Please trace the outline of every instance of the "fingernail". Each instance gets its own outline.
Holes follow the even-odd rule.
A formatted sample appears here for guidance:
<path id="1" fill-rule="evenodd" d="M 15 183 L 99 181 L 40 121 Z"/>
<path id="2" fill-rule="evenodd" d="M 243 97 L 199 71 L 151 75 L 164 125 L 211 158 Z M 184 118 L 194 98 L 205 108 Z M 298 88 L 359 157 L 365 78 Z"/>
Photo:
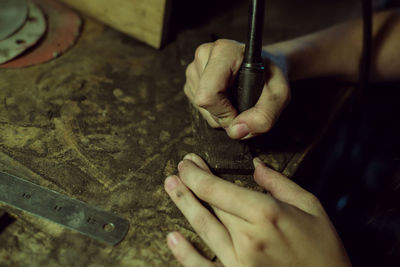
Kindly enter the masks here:
<path id="1" fill-rule="evenodd" d="M 232 121 L 233 119 L 233 117 L 231 116 L 229 117 L 217 118 L 217 121 L 219 125 L 223 128 L 228 127 Z"/>
<path id="2" fill-rule="evenodd" d="M 256 167 L 261 164 L 263 164 L 263 163 L 258 157 L 254 157 L 256 158 L 253 158 L 253 163 L 254 167 Z"/>
<path id="3" fill-rule="evenodd" d="M 190 153 L 188 154 L 186 154 L 183 159 L 192 160 L 192 154 Z"/>
<path id="4" fill-rule="evenodd" d="M 183 163 L 183 161 L 181 161 L 179 162 L 177 167 L 179 171 L 181 170 Z"/>
<path id="5" fill-rule="evenodd" d="M 245 140 L 249 139 L 254 136 L 252 133 L 250 133 L 244 137 L 243 137 L 239 140 Z"/>
<path id="6" fill-rule="evenodd" d="M 178 237 L 176 233 L 172 232 L 173 233 L 169 233 L 167 237 L 168 243 L 170 247 L 175 247 L 178 243 Z"/>
<path id="7" fill-rule="evenodd" d="M 229 130 L 230 136 L 236 139 L 240 139 L 248 135 L 249 135 L 250 130 L 248 126 L 244 123 L 238 123 L 240 124 L 233 125 Z"/>
<path id="8" fill-rule="evenodd" d="M 176 188 L 178 184 L 178 181 L 176 177 L 175 176 L 171 176 L 167 178 L 166 177 L 165 184 L 168 190 L 172 190 Z"/>

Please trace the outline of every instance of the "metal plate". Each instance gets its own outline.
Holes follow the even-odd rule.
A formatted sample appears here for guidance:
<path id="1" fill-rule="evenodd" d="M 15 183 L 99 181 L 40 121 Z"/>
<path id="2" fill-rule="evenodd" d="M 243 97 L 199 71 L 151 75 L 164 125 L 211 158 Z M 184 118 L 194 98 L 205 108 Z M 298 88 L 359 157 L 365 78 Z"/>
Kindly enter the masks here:
<path id="1" fill-rule="evenodd" d="M 59 1 L 49 0 L 35 0 L 36 4 L 41 8 L 46 15 L 47 21 L 47 33 L 41 40 L 40 44 L 30 49 L 29 53 L 25 53 L 17 58 L 4 64 L 0 65 L 0 68 L 18 68 L 25 67 L 49 61 L 61 55 L 73 46 L 79 37 L 82 20 L 76 12 L 60 3 Z"/>
<path id="2" fill-rule="evenodd" d="M 35 44 L 36 44 L 46 31 L 46 22 L 43 14 L 41 10 L 33 3 L 29 1 L 29 13 L 28 18 L 23 26 L 17 32 L 10 36 L 6 39 L 0 41 L 0 64 L 4 63 L 16 57 Z"/>
<path id="3" fill-rule="evenodd" d="M 109 244 L 114 245 L 118 243 L 124 238 L 128 231 L 129 227 L 129 222 L 125 219 L 91 206 L 81 201 L 73 199 L 54 191 L 47 189 L 25 180 L 0 171 L 0 202 L 52 221 L 77 231 L 90 237 Z"/>
<path id="4" fill-rule="evenodd" d="M 28 6 L 26 0 L 0 0 L 0 40 L 2 40 L 13 34 L 15 32 L 24 24 L 27 18 L 28 14 Z"/>

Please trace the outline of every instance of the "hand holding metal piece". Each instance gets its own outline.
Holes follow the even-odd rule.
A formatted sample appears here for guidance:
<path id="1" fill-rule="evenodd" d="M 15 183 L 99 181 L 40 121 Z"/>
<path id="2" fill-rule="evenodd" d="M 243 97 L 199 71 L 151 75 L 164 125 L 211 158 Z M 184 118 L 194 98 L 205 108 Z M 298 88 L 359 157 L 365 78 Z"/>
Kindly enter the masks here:
<path id="1" fill-rule="evenodd" d="M 195 151 L 203 157 L 217 174 L 249 174 L 253 172 L 252 160 L 253 156 L 247 144 L 233 139 L 240 139 L 244 136 L 234 137 L 230 134 L 232 129 L 230 120 L 234 120 L 238 112 L 242 112 L 254 106 L 258 99 L 265 84 L 263 61 L 261 56 L 262 48 L 262 32 L 264 16 L 264 0 L 250 0 L 249 11 L 249 22 L 248 39 L 246 43 L 244 60 L 242 60 L 243 45 L 230 40 L 221 40 L 212 44 L 208 44 L 198 48 L 194 62 L 188 66 L 187 75 L 187 83 L 184 88 L 186 94 L 198 110 L 193 110 L 193 120 L 194 136 L 197 141 Z M 229 80 L 234 77 L 228 75 L 236 75 L 236 83 L 232 88 L 228 88 Z M 218 69 L 220 62 L 228 62 L 223 69 Z M 215 128 L 224 127 L 226 131 L 212 129 L 208 124 Z M 194 75 L 192 74 L 202 68 L 204 72 Z M 199 112 L 206 118 L 207 123 L 199 116 Z M 205 99 L 212 99 L 209 103 L 201 103 Z M 226 125 L 221 125 L 224 119 Z"/>

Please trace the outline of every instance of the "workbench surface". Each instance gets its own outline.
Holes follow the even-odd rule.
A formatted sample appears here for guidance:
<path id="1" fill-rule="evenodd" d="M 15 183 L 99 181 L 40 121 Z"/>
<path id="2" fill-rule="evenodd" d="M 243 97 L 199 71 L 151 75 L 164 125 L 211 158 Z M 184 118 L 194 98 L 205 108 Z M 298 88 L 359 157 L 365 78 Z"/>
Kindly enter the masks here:
<path id="1" fill-rule="evenodd" d="M 124 240 L 114 247 L 99 242 L 45 220 L 5 206 L 0 205 L 17 219 L 0 234 L 0 266 L 173 266 L 178 265 L 166 245 L 167 232 L 178 230 L 194 242 L 208 257 L 213 257 L 165 193 L 163 187 L 165 177 L 176 172 L 177 163 L 187 152 L 192 152 L 196 142 L 192 136 L 189 104 L 183 93 L 184 73 L 185 68 L 192 58 L 195 49 L 204 35 L 211 39 L 215 31 L 210 36 L 209 25 L 197 30 L 186 29 L 164 48 L 158 51 L 85 17 L 80 39 L 74 47 L 63 55 L 47 63 L 22 69 L 0 69 L 0 165 L 1 169 L 116 214 L 129 220 L 131 228 Z M 323 92 L 311 86 L 302 86 L 301 94 L 295 91 L 292 103 L 272 133 L 265 136 L 267 141 L 256 151 L 264 161 L 277 170 L 291 176 L 305 156 L 323 134 L 348 95 L 349 90 L 328 84 Z M 251 177 L 227 177 L 240 185 L 255 187 Z M 221 20 L 229 21 L 233 13 L 213 22 L 221 25 Z M 233 33 L 223 37 L 236 38 Z"/>

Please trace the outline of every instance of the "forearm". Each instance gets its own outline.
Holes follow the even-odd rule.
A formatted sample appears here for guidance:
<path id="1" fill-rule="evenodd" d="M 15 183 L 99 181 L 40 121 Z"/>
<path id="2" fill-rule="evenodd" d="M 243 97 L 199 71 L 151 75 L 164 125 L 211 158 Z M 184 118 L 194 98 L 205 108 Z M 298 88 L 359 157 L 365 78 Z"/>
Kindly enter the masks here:
<path id="1" fill-rule="evenodd" d="M 357 80 L 362 50 L 362 20 L 357 20 L 335 26 L 326 30 L 315 33 L 298 38 L 266 46 L 263 49 L 273 53 L 282 53 L 287 59 L 290 80 L 296 80 L 314 77 L 322 77 L 331 76 L 347 80 Z M 400 79 L 400 16 L 398 12 L 392 11 L 386 11 L 374 15 L 373 20 L 373 53 L 371 65 L 371 71 L 372 79 L 376 81 L 386 81 Z"/>

